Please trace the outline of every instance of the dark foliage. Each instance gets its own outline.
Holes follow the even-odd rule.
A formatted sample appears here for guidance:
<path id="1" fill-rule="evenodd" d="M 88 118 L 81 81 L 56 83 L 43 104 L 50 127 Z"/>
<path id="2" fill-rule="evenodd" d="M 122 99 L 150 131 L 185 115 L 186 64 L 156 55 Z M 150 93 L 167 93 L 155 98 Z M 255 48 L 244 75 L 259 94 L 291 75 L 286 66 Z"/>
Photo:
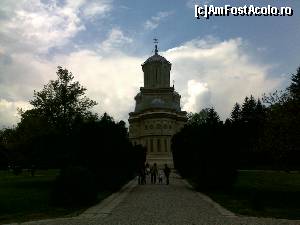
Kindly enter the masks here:
<path id="1" fill-rule="evenodd" d="M 252 96 L 245 98 L 244 102 L 241 107 L 237 102 L 232 110 L 231 117 L 227 123 L 227 132 L 235 139 L 230 141 L 230 148 L 234 149 L 236 153 L 238 168 L 249 169 L 255 164 L 262 164 L 266 163 L 264 159 L 258 150 L 258 146 L 259 138 L 262 134 L 262 129 L 265 123 L 266 115 L 266 108 L 261 103 L 260 99 L 257 100 Z"/>
<path id="2" fill-rule="evenodd" d="M 255 168 L 262 169 L 282 169 L 287 170 L 300 169 L 300 103 L 299 99 L 300 81 L 300 68 L 298 68 L 297 73 L 292 75 L 292 83 L 286 90 L 278 91 L 268 95 L 264 95 L 263 100 L 263 105 L 260 99 L 256 100 L 251 96 L 246 98 L 241 108 L 237 103 L 234 107 L 228 124 L 230 128 L 229 132 L 235 137 L 235 141 L 231 145 L 237 153 L 238 167 L 242 169 L 251 169 Z"/>
<path id="3" fill-rule="evenodd" d="M 50 126 L 54 127 L 65 133 L 70 131 L 74 123 L 75 123 L 80 119 L 87 119 L 95 116 L 88 110 L 98 103 L 85 96 L 86 89 L 77 82 L 73 81 L 74 77 L 71 72 L 59 66 L 57 73 L 57 80 L 52 80 L 47 84 L 44 87 L 41 91 L 34 91 L 34 99 L 30 101 L 30 102 L 43 118 L 48 122 Z"/>
<path id="4" fill-rule="evenodd" d="M 127 130 L 123 121 L 117 123 L 105 113 L 98 121 L 85 123 L 81 126 L 76 128 L 72 137 L 72 151 L 70 163 L 77 165 L 77 164 L 86 166 L 95 173 L 97 179 L 97 183 L 100 188 L 116 189 L 133 175 L 133 172 L 137 170 L 137 162 L 140 149 L 134 149 L 128 139 Z"/>
<path id="5" fill-rule="evenodd" d="M 9 159 L 6 152 L 7 152 L 7 150 L 3 144 L 1 142 L 0 145 L 0 170 L 7 170 L 8 168 L 9 163 Z"/>
<path id="6" fill-rule="evenodd" d="M 132 177 L 139 167 L 140 161 L 144 160 L 144 150 L 141 146 L 133 147 L 128 138 L 128 132 L 124 121 L 116 122 L 106 113 L 101 117 L 88 110 L 97 103 L 84 96 L 86 89 L 77 82 L 73 81 L 73 76 L 68 70 L 58 67 L 57 80 L 52 80 L 39 92 L 34 91 L 34 99 L 30 102 L 35 108 L 25 111 L 20 110 L 21 122 L 14 128 L 0 131 L 0 155 L 5 153 L 7 160 L 0 163 L 5 167 L 6 162 L 17 174 L 24 168 L 34 169 L 32 175 L 36 169 L 41 169 L 57 168 L 61 169 L 61 174 L 58 178 L 54 193 L 54 200 L 61 199 L 61 204 L 86 204 L 94 201 L 95 191 L 105 190 L 112 191 L 117 189 Z"/>
<path id="7" fill-rule="evenodd" d="M 276 91 L 268 96 L 264 95 L 263 99 L 264 105 L 260 99 L 255 99 L 252 95 L 245 98 L 243 104 L 235 104 L 231 113 L 231 117 L 224 124 L 220 121 L 216 112 L 212 109 L 205 109 L 198 113 L 188 115 L 188 123 L 180 132 L 173 137 L 172 142 L 172 146 L 175 166 L 183 176 L 193 179 L 200 188 L 212 188 L 228 186 L 234 181 L 236 168 L 241 169 L 269 169 L 300 170 L 300 99 L 300 67 L 295 74 L 292 75 L 292 83 L 285 91 Z M 259 202 L 255 196 L 253 204 L 259 208 Z"/>
<path id="8" fill-rule="evenodd" d="M 227 127 L 221 122 L 215 110 L 211 108 L 202 110 L 198 115 L 196 114 L 190 117 L 192 121 L 189 121 L 187 125 L 178 133 L 172 138 L 172 145 L 174 161 L 175 166 L 182 176 L 192 179 L 197 183 L 198 188 L 203 189 L 215 189 L 219 188 L 230 187 L 236 176 L 235 159 L 235 155 L 232 149 L 228 148 L 228 139 L 233 137 L 226 136 L 227 130 L 226 132 Z M 199 119 L 194 120 L 195 116 Z"/>
<path id="9" fill-rule="evenodd" d="M 296 74 L 292 74 L 291 81 L 292 81 L 288 89 L 289 92 L 291 96 L 294 101 L 298 101 L 299 103 L 300 99 L 300 66 L 297 70 Z"/>
<path id="10" fill-rule="evenodd" d="M 69 206 L 88 205 L 97 202 L 97 191 L 95 183 L 95 179 L 93 173 L 86 168 L 82 167 L 69 167 L 62 170 L 60 174 L 57 178 L 52 194 L 52 200 L 55 205 Z"/>

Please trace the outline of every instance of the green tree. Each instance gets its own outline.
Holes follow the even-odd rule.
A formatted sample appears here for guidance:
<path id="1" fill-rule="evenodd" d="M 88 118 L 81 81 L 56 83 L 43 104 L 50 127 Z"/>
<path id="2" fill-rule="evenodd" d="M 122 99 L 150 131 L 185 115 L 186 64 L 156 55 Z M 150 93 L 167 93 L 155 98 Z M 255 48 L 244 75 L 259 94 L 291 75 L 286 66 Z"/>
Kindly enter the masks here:
<path id="1" fill-rule="evenodd" d="M 292 81 L 289 87 L 288 86 L 288 91 L 289 91 L 292 98 L 293 99 L 297 101 L 299 101 L 300 99 L 300 67 L 296 70 L 298 71 L 294 74 L 292 74 L 291 81 Z"/>
<path id="2" fill-rule="evenodd" d="M 230 120 L 233 122 L 239 122 L 241 119 L 241 108 L 240 104 L 236 103 L 235 103 L 234 107 L 231 113 Z"/>
<path id="3" fill-rule="evenodd" d="M 242 106 L 241 117 L 242 115 L 242 120 L 245 122 L 249 122 L 253 120 L 255 116 L 256 102 L 256 101 L 252 95 L 251 94 L 250 98 L 246 97 Z"/>
<path id="4" fill-rule="evenodd" d="M 257 123 L 261 125 L 265 120 L 266 118 L 266 108 L 262 103 L 260 99 L 258 99 L 257 102 L 255 109 L 255 119 Z"/>
<path id="5" fill-rule="evenodd" d="M 64 132 L 70 130 L 75 121 L 79 119 L 91 118 L 95 116 L 88 110 L 97 104 L 95 101 L 91 100 L 85 96 L 86 89 L 77 81 L 75 82 L 73 81 L 74 77 L 71 72 L 66 69 L 64 69 L 60 66 L 58 66 L 57 76 L 57 80 L 52 80 L 47 84 L 44 87 L 41 91 L 34 91 L 34 99 L 29 102 L 32 104 L 46 119 L 47 117 L 49 123 L 57 128 L 61 128 Z"/>
<path id="6" fill-rule="evenodd" d="M 66 161 L 70 160 L 74 149 L 72 137 L 74 130 L 79 130 L 84 122 L 89 121 L 95 121 L 98 117 L 89 110 L 97 103 L 85 96 L 86 89 L 77 81 L 73 81 L 74 77 L 71 72 L 59 66 L 57 72 L 57 80 L 51 80 L 45 85 L 41 91 L 34 91 L 34 98 L 29 102 L 33 105 L 32 109 L 25 111 L 19 110 L 21 120 L 16 128 L 14 145 L 12 149 L 24 156 L 24 166 L 36 165 L 40 167 L 52 167 L 59 168 L 63 167 Z"/>
<path id="7" fill-rule="evenodd" d="M 187 118 L 188 116 L 188 120 L 187 124 L 192 125 L 198 125 L 203 124 L 205 123 L 208 116 L 209 110 L 209 108 L 205 108 L 203 109 L 198 113 L 188 113 Z"/>
<path id="8" fill-rule="evenodd" d="M 208 112 L 206 120 L 206 124 L 215 125 L 217 125 L 223 122 L 220 121 L 220 118 L 218 114 L 215 110 L 214 108 L 210 108 L 208 111 Z"/>
<path id="9" fill-rule="evenodd" d="M 291 75 L 291 84 L 286 90 L 280 91 L 276 91 L 263 99 L 265 103 L 269 104 L 267 111 L 267 117 L 264 132 L 260 140 L 260 147 L 262 151 L 265 151 L 272 160 L 274 167 L 288 169 L 299 169 L 300 147 L 300 106 L 299 102 L 300 98 L 300 66 L 296 73 Z"/>
<path id="10" fill-rule="evenodd" d="M 197 126 L 210 123 L 212 124 L 216 124 L 220 122 L 220 120 L 219 116 L 215 110 L 213 109 L 215 108 L 204 108 L 198 113 L 189 113 L 188 116 L 188 121 L 187 123 L 188 125 Z"/>
<path id="11" fill-rule="evenodd" d="M 176 134 L 172 137 L 172 146 L 174 162 L 175 167 L 183 177 L 191 178 L 201 189 L 221 188 L 228 187 L 234 182 L 236 172 L 235 163 L 235 157 L 233 149 L 228 148 L 228 141 L 229 137 L 225 126 L 214 109 L 215 108 L 209 108 L 202 111 L 203 118 L 200 113 L 194 115 L 193 120 L 190 120 L 188 124 Z"/>

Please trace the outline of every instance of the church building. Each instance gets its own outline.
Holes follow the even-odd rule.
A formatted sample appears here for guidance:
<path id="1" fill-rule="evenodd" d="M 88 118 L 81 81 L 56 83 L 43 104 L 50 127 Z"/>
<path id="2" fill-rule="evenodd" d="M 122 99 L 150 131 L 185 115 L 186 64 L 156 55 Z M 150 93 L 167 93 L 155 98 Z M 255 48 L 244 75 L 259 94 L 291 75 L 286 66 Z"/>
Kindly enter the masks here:
<path id="1" fill-rule="evenodd" d="M 159 165 L 167 164 L 172 167 L 173 165 L 173 160 L 171 148 L 171 137 L 183 127 L 187 120 L 185 111 L 181 111 L 180 102 L 181 97 L 170 84 L 170 79 L 171 63 L 158 53 L 157 45 L 155 45 L 155 53 L 142 64 L 142 69 L 144 73 L 144 87 L 140 87 L 140 92 L 135 97 L 136 104 L 134 112 L 129 113 L 129 137 L 133 144 L 139 144 L 145 146 L 147 150 L 147 163 L 151 164 L 156 163 Z"/>

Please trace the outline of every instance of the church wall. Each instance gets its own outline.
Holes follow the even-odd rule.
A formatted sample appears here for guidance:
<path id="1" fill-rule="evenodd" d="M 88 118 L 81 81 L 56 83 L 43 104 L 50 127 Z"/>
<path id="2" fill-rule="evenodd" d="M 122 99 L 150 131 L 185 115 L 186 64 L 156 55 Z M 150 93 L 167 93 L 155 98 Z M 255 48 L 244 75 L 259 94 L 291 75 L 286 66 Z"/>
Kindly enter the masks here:
<path id="1" fill-rule="evenodd" d="M 141 88 L 141 92 L 135 97 L 136 105 L 134 113 L 130 114 L 129 123 L 129 137 L 133 144 L 141 144 L 147 148 L 147 160 L 150 164 L 155 162 L 161 165 L 165 163 L 172 165 L 173 163 L 171 148 L 171 137 L 182 128 L 185 122 L 185 112 L 182 112 L 180 106 L 180 95 L 174 91 L 174 88 L 170 88 L 170 77 L 171 63 L 161 56 L 157 54 L 157 46 L 156 48 L 155 55 L 151 56 L 142 66 L 144 74 L 144 87 Z"/>
<path id="2" fill-rule="evenodd" d="M 155 118 L 156 119 L 145 119 L 138 122 L 131 123 L 130 130 L 130 138 L 134 144 L 140 144 L 146 147 L 149 155 L 154 155 L 171 156 L 171 140 L 172 136 L 182 128 L 184 124 L 184 122 L 177 121 L 174 119 L 167 118 L 163 118 L 159 119 Z"/>

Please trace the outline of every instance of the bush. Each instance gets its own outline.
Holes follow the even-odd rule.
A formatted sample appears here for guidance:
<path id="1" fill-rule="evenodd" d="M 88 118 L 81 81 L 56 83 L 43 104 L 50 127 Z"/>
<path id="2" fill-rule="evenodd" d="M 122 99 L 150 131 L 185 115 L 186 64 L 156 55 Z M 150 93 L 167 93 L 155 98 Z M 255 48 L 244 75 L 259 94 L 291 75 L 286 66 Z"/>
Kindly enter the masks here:
<path id="1" fill-rule="evenodd" d="M 57 177 L 52 195 L 52 199 L 54 204 L 68 206 L 73 206 L 88 205 L 97 202 L 97 191 L 95 183 L 94 175 L 87 169 L 83 167 L 69 167 L 61 171 L 60 175 Z"/>
<path id="2" fill-rule="evenodd" d="M 218 120 L 218 117 L 213 115 L 213 110 L 209 109 L 206 121 L 198 124 L 192 121 L 185 126 L 181 131 L 173 136 L 172 141 L 172 146 L 174 162 L 174 166 L 183 177 L 188 179 L 192 179 L 198 189 L 218 189 L 231 188 L 231 187 L 235 180 L 237 175 L 236 163 L 236 155 L 234 150 L 229 143 L 233 137 L 229 136 L 227 128 L 223 123 Z"/>

